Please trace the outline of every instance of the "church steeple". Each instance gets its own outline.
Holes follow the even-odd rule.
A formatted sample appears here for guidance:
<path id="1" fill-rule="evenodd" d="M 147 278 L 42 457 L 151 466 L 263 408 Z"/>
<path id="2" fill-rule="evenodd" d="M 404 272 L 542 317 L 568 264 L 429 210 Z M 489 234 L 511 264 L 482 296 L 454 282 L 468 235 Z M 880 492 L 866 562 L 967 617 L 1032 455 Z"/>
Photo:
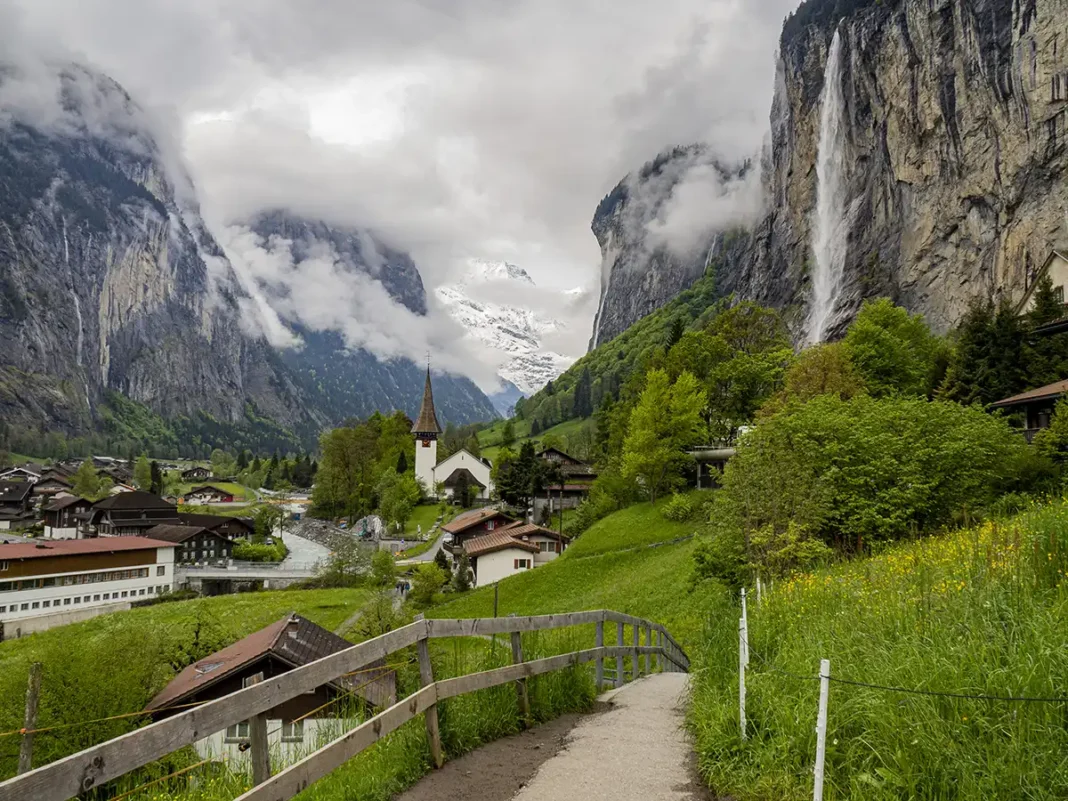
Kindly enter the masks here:
<path id="1" fill-rule="evenodd" d="M 418 417 L 412 429 L 412 433 L 416 435 L 417 439 L 428 439 L 443 432 L 438 421 L 434 405 L 431 381 L 430 370 L 428 365 L 426 376 L 424 392 Z"/>

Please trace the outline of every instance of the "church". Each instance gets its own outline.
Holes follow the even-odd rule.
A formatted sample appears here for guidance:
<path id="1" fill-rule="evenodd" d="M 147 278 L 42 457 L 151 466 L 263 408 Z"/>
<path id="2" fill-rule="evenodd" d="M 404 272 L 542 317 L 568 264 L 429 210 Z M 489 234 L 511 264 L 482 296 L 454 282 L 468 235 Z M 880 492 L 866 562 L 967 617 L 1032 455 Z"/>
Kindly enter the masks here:
<path id="1" fill-rule="evenodd" d="M 472 497 L 480 501 L 488 501 L 492 494 L 491 464 L 488 460 L 475 456 L 465 449 L 460 450 L 440 462 L 437 461 L 437 442 L 442 430 L 439 424 L 434 406 L 430 372 L 428 367 L 424 391 L 418 417 L 412 429 L 415 441 L 415 476 L 424 486 L 428 495 L 437 497 L 439 484 L 445 497 L 452 498 L 456 487 L 462 476 L 466 476 L 468 484 L 472 489 Z"/>

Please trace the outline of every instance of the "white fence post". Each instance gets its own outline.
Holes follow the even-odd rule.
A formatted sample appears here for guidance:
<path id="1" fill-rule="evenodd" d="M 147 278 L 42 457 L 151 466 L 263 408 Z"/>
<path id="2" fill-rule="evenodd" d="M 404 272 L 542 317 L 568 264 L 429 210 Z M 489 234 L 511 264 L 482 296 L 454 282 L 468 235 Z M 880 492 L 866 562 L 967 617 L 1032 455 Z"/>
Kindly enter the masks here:
<path id="1" fill-rule="evenodd" d="M 746 652 L 744 621 L 740 619 L 739 624 L 739 717 L 741 737 L 743 741 L 747 739 L 747 727 L 745 703 L 746 703 L 746 695 L 745 672 L 746 668 L 745 659 L 745 650 Z"/>
<path id="2" fill-rule="evenodd" d="M 741 622 L 741 626 L 743 633 L 742 642 L 743 646 L 744 662 L 745 666 L 748 666 L 750 660 L 749 655 L 748 629 L 746 591 L 743 587 L 741 590 L 741 607 L 742 611 Z"/>
<path id="3" fill-rule="evenodd" d="M 759 574 L 756 579 L 756 585 L 757 599 L 758 609 L 762 604 L 762 582 Z"/>
<path id="4" fill-rule="evenodd" d="M 816 757 L 814 769 L 814 790 L 813 797 L 814 801 L 822 801 L 823 797 L 827 729 L 830 664 L 829 660 L 823 659 L 820 664 L 819 676 L 820 680 L 820 693 L 818 714 L 816 730 L 817 734 L 817 740 Z"/>

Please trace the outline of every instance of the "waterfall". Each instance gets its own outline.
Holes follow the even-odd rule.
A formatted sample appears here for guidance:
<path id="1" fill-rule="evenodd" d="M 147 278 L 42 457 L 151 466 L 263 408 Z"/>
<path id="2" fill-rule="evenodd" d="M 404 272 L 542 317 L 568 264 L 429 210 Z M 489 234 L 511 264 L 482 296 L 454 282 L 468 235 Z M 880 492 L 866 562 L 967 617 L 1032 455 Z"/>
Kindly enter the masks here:
<path id="1" fill-rule="evenodd" d="M 808 341 L 813 344 L 822 342 L 832 321 L 842 282 L 847 247 L 848 219 L 845 192 L 845 160 L 843 144 L 845 101 L 842 85 L 843 49 L 840 33 L 836 30 L 828 56 L 821 99 L 820 135 L 817 156 L 817 203 L 814 220 L 813 251 L 815 267 L 812 279 L 813 293 L 808 322 Z"/>

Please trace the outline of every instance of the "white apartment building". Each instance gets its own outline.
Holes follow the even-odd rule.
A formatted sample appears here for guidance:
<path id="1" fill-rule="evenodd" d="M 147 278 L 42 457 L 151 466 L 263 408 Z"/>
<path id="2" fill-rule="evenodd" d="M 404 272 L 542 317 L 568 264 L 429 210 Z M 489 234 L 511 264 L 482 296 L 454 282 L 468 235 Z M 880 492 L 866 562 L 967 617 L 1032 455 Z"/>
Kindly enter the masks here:
<path id="1" fill-rule="evenodd" d="M 175 587 L 174 544 L 140 537 L 58 540 L 0 545 L 0 634 L 7 639 L 90 618 L 103 613 L 130 608 L 132 602 L 172 591 Z"/>

